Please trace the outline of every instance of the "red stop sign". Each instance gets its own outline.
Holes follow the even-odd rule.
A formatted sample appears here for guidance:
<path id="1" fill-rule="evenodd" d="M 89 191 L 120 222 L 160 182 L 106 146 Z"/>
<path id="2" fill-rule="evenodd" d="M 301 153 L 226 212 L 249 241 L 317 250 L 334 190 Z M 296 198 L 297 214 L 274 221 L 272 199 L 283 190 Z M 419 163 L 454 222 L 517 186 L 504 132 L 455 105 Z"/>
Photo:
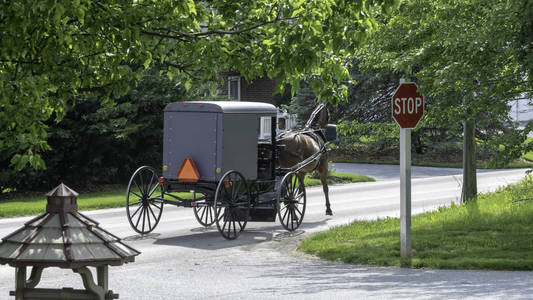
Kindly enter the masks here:
<path id="1" fill-rule="evenodd" d="M 415 128 L 423 115 L 424 109 L 424 103 L 423 96 L 417 90 L 417 85 L 414 83 L 402 83 L 396 90 L 392 98 L 392 116 L 396 122 L 400 125 L 401 128 Z"/>

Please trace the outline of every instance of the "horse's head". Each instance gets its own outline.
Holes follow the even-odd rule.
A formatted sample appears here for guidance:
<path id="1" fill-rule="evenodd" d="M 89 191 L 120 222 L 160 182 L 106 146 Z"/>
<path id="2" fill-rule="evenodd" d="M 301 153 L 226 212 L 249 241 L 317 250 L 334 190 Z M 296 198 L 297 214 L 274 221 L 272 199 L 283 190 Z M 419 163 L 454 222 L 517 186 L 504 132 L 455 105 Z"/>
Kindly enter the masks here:
<path id="1" fill-rule="evenodd" d="M 314 110 L 306 124 L 305 128 L 322 128 L 322 129 L 326 128 L 327 124 L 328 124 L 329 114 L 327 107 L 327 105 L 323 103 L 320 103 Z"/>

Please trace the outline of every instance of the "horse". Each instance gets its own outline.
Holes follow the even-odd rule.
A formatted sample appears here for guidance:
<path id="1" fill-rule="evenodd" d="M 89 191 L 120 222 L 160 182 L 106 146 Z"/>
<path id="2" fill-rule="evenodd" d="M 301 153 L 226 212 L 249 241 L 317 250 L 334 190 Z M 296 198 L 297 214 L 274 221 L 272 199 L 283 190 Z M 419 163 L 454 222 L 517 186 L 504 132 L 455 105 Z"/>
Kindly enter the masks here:
<path id="1" fill-rule="evenodd" d="M 329 115 L 326 104 L 321 103 L 314 110 L 306 124 L 304 130 L 281 132 L 276 138 L 277 143 L 284 146 L 280 152 L 279 161 L 280 168 L 290 168 L 318 152 L 321 151 L 326 141 L 324 133 L 328 121 Z M 312 162 L 298 172 L 304 178 L 305 174 L 317 170 L 319 175 L 326 201 L 326 215 L 333 215 L 332 211 L 330 207 L 329 192 L 327 181 L 328 175 L 328 161 L 327 152 L 325 152 L 316 160 Z"/>

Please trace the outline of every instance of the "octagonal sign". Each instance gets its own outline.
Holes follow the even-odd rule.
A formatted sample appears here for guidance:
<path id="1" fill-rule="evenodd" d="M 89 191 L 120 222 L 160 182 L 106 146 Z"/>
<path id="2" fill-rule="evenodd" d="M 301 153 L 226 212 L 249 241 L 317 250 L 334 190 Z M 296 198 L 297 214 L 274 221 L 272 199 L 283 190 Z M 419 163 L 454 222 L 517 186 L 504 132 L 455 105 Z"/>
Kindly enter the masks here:
<path id="1" fill-rule="evenodd" d="M 424 100 L 422 94 L 418 93 L 416 84 L 411 82 L 401 84 L 396 90 L 392 98 L 392 116 L 397 123 L 399 124 L 401 128 L 415 128 L 422 117 L 424 112 Z"/>

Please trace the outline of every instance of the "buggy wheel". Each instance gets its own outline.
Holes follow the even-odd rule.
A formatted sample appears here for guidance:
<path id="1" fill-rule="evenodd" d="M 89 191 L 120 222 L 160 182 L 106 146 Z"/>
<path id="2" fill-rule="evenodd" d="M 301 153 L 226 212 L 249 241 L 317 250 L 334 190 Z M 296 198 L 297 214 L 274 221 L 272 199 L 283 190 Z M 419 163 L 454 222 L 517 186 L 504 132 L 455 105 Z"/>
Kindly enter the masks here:
<path id="1" fill-rule="evenodd" d="M 142 166 L 135 171 L 130 180 L 128 185 L 126 197 L 126 208 L 128 220 L 132 228 L 137 232 L 143 234 L 151 232 L 157 225 L 161 217 L 163 209 L 163 190 L 158 181 L 158 177 L 154 169 L 148 166 Z"/>
<path id="2" fill-rule="evenodd" d="M 247 184 L 243 176 L 238 171 L 228 171 L 222 178 L 218 184 L 215 195 L 215 203 L 214 207 L 216 219 L 215 220 L 218 230 L 224 238 L 231 240 L 237 238 L 245 227 L 250 213 L 250 195 Z"/>
<path id="3" fill-rule="evenodd" d="M 213 225 L 215 222 L 215 211 L 212 203 L 206 203 L 206 205 L 204 206 L 197 206 L 193 207 L 194 214 L 198 222 L 203 226 L 207 227 Z"/>
<path id="4" fill-rule="evenodd" d="M 306 205 L 306 197 L 305 188 L 303 180 L 299 174 L 291 172 L 285 175 L 282 180 L 278 191 L 277 192 L 277 207 L 279 219 L 284 228 L 289 231 L 293 231 L 299 227 L 304 217 Z"/>

